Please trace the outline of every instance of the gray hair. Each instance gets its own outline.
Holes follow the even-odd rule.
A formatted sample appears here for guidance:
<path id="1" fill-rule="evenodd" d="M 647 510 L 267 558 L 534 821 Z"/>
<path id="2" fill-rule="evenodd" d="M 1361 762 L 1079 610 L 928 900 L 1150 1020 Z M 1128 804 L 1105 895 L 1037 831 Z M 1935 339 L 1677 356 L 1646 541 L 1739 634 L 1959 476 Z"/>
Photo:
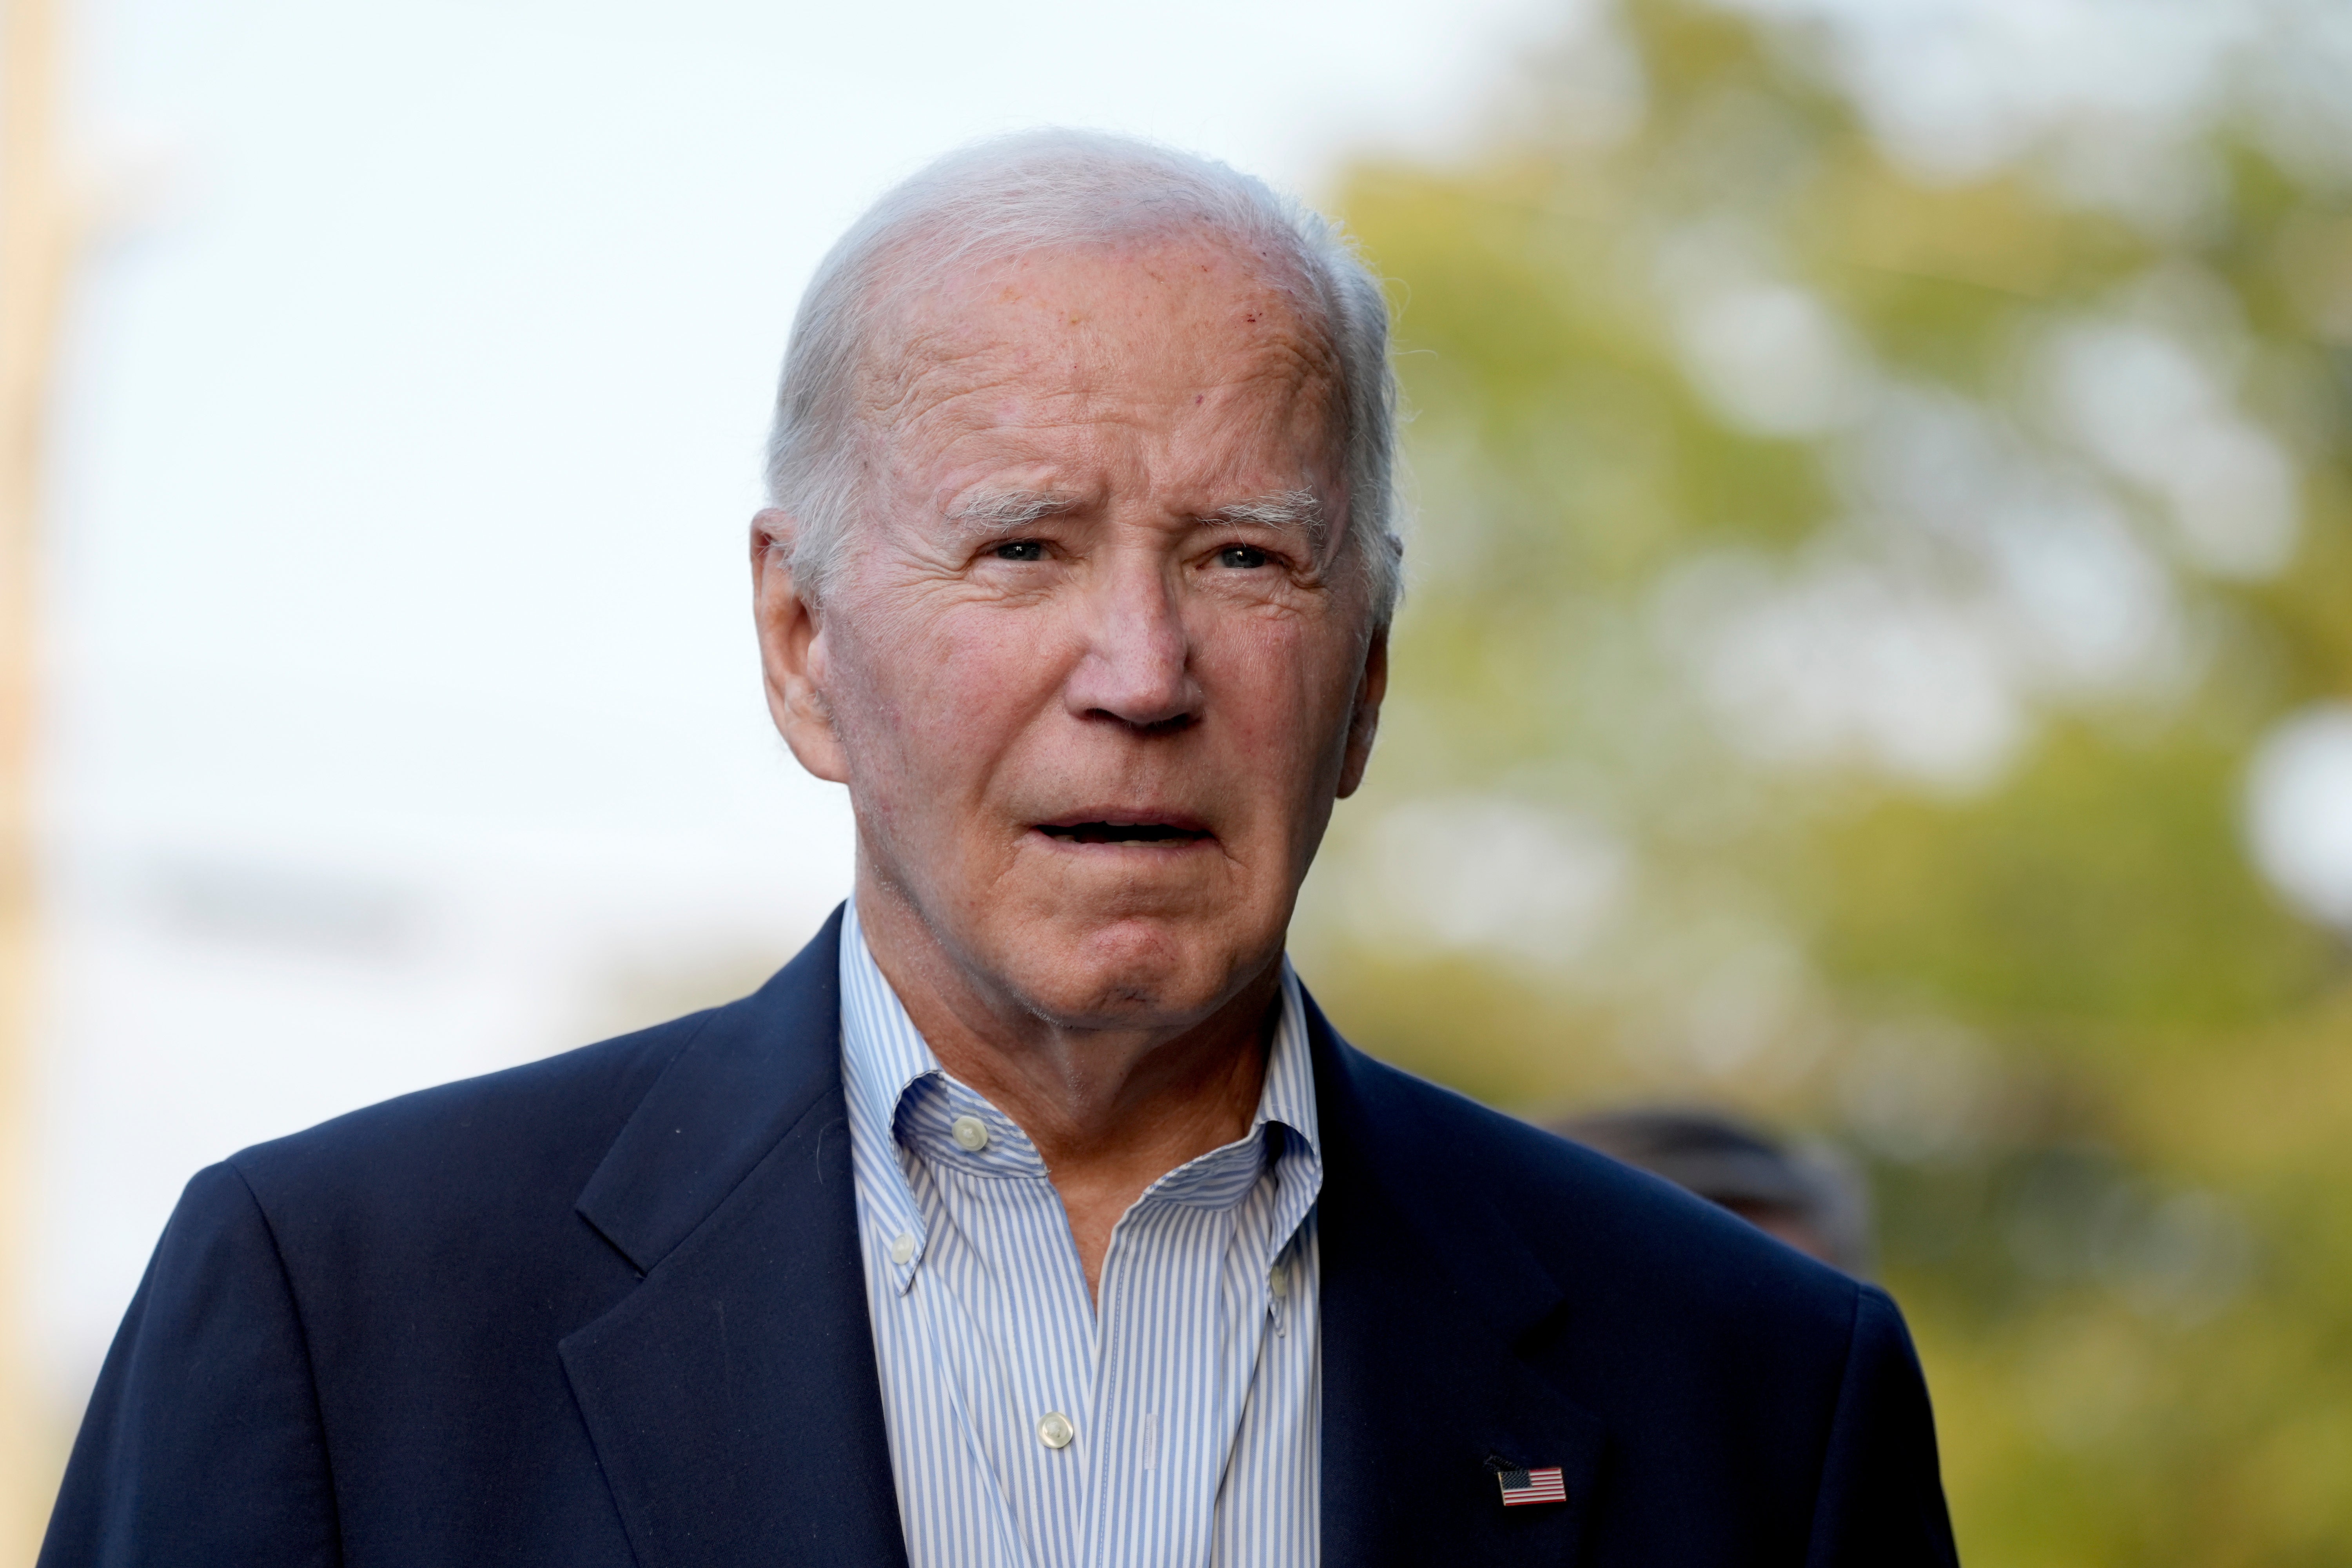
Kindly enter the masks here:
<path id="1" fill-rule="evenodd" d="M 804 593 L 820 597 L 839 568 L 846 536 L 864 500 L 869 472 L 858 418 L 859 378 L 872 364 L 873 337 L 890 321 L 893 285 L 1037 249 L 1079 247 L 1202 229 L 1231 237 L 1262 258 L 1329 340 L 1340 388 L 1342 468 L 1349 499 L 1348 533 L 1368 583 L 1375 626 L 1388 624 L 1402 584 L 1394 468 L 1397 392 L 1388 355 L 1388 313 L 1381 286 L 1337 223 L 1222 163 L 1140 141 L 1099 132 L 1047 129 L 988 140 L 943 156 L 882 195 L 827 252 L 802 299 L 792 330 L 767 448 L 768 500 L 795 521 L 789 565 Z"/>

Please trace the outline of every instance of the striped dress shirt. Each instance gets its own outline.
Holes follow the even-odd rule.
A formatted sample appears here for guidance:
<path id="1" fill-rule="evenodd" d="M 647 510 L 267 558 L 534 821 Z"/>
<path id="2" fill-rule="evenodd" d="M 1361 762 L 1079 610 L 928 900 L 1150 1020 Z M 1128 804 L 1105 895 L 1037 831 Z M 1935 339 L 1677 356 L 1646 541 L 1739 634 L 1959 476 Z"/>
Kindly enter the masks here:
<path id="1" fill-rule="evenodd" d="M 1090 1298 L 1061 1203 L 1035 1147 L 1009 1118 L 942 1069 L 869 953 L 852 902 L 840 947 L 844 1068 L 866 1289 L 898 1505 L 912 1568 L 1309 1568 L 1319 1553 L 1319 1360 L 1315 1204 L 1322 1176 L 1301 990 L 1286 962 L 1264 1087 L 1249 1134 L 1162 1175 L 1117 1223 L 1102 1266 L 1099 1306 Z"/>

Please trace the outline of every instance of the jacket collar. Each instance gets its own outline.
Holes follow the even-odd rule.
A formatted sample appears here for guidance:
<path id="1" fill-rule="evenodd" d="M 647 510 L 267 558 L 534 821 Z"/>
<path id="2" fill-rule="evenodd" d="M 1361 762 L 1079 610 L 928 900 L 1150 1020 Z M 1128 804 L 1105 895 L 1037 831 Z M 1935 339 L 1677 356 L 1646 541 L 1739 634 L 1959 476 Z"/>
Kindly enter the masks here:
<path id="1" fill-rule="evenodd" d="M 847 1124 L 838 1067 L 838 913 L 800 955 L 753 996 L 711 1014 L 642 1101 L 579 1198 L 579 1213 L 644 1273 L 643 1282 L 607 1314 L 562 1341 L 559 1351 L 635 1552 L 646 1568 L 722 1568 L 773 1559 L 902 1566 L 905 1556 L 863 1288 Z"/>
<path id="2" fill-rule="evenodd" d="M 838 909 L 804 949 L 751 997 L 711 1012 L 634 1112 L 577 1200 L 578 1211 L 645 1276 L 675 1249 L 828 1092 L 838 1092 L 838 958 L 842 915 Z"/>

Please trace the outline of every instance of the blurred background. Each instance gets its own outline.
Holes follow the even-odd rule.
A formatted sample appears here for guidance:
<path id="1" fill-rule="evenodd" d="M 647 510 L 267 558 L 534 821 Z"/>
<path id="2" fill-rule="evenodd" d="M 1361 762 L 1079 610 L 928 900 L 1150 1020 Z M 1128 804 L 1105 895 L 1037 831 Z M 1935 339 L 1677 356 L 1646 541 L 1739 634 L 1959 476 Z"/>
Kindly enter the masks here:
<path id="1" fill-rule="evenodd" d="M 1935 1390 L 1960 1546 L 1971 1565 L 2352 1563 L 2352 8 L 2336 0 L 1202 0 L 1182 9 L 1031 0 L 977 7 L 521 0 L 5 0 L 0 199 L 0 1562 L 27 1561 L 82 1400 L 181 1182 L 236 1147 L 404 1089 L 516 1062 L 740 993 L 793 952 L 847 885 L 845 803 L 797 772 L 761 710 L 744 592 L 761 428 L 791 309 L 822 247 L 889 179 L 969 136 L 1052 120 L 1153 134 L 1266 174 L 1343 215 L 1393 286 L 1417 516 L 1390 706 L 1370 785 L 1339 812 L 1295 932 L 1298 963 L 1340 1026 L 1370 1050 L 1530 1117 L 1689 1104 L 1780 1131 L 1867 1182 L 1877 1271 L 1908 1311 Z"/>

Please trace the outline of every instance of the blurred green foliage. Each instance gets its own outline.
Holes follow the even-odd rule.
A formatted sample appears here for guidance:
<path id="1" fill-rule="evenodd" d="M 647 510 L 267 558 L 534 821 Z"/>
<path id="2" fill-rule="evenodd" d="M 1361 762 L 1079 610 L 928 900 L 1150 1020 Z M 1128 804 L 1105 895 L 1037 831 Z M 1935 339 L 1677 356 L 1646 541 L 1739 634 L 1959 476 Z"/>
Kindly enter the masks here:
<path id="1" fill-rule="evenodd" d="M 2342 171 L 2258 124 L 2259 69 L 2101 186 L 2079 170 L 2130 127 L 2083 123 L 1958 171 L 1889 152 L 1832 26 L 1791 5 L 1739 12 L 1676 0 L 1631 0 L 1538 62 L 1482 150 L 1446 163 L 1369 159 L 1349 172 L 1338 204 L 1395 290 L 1421 523 L 1381 752 L 1363 796 L 1338 817 L 1300 921 L 1302 958 L 1337 1018 L 1370 1049 L 1531 1115 L 1632 1099 L 1725 1102 L 1845 1144 L 1874 1172 L 1884 1275 L 1910 1313 L 1935 1389 L 1963 1556 L 1979 1565 L 2352 1563 L 2352 987 L 2345 942 L 2270 889 L 2246 847 L 2248 760 L 2283 719 L 2352 689 L 2352 198 Z"/>

